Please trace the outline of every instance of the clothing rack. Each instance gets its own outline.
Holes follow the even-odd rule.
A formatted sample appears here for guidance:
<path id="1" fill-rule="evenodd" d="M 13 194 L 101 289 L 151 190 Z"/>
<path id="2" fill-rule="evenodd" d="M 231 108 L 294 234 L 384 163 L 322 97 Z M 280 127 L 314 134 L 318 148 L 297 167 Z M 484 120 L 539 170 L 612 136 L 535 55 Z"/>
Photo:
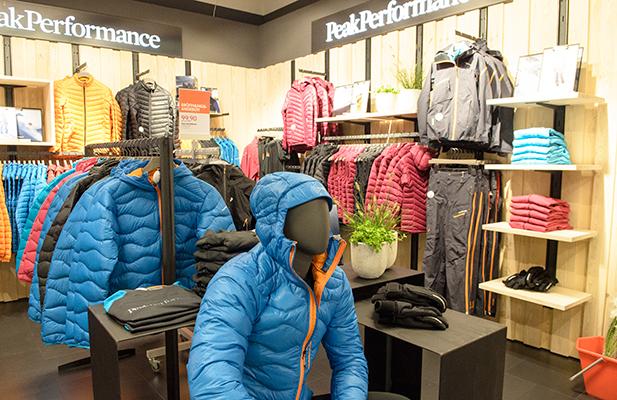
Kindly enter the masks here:
<path id="1" fill-rule="evenodd" d="M 382 139 L 399 139 L 406 138 L 415 139 L 419 139 L 419 134 L 414 132 L 410 133 L 399 133 L 377 134 L 354 135 L 338 136 L 327 136 L 322 139 L 328 141 L 338 141 L 359 140 Z"/>
<path id="2" fill-rule="evenodd" d="M 298 69 L 298 72 L 303 74 L 320 76 L 325 77 L 327 76 L 327 73 L 323 72 L 314 71 L 305 69 Z"/>
<path id="3" fill-rule="evenodd" d="M 140 72 L 139 73 L 135 75 L 135 82 L 139 81 L 142 77 L 150 73 L 150 69 L 147 69 L 147 70 Z"/>
<path id="4" fill-rule="evenodd" d="M 160 160 L 160 179 L 159 188 L 161 195 L 161 204 L 160 208 L 162 245 L 161 260 L 161 266 L 162 284 L 171 285 L 176 281 L 175 254 L 174 191 L 173 167 L 175 167 L 173 154 L 174 144 L 172 135 L 153 138 L 128 140 L 125 141 L 86 145 L 85 150 L 86 156 L 94 156 L 96 150 L 111 150 L 113 158 L 113 150 L 119 150 L 123 152 L 134 149 L 140 151 L 145 151 L 151 154 L 157 154 Z M 167 399 L 176 400 L 180 399 L 179 380 L 178 335 L 177 330 L 165 331 L 165 342 L 167 389 Z M 106 382 L 93 382 L 95 390 L 98 384 L 103 386 Z"/>
<path id="5" fill-rule="evenodd" d="M 472 41 L 476 41 L 480 39 L 479 38 L 473 35 L 468 34 L 458 30 L 455 30 L 455 35 Z"/>

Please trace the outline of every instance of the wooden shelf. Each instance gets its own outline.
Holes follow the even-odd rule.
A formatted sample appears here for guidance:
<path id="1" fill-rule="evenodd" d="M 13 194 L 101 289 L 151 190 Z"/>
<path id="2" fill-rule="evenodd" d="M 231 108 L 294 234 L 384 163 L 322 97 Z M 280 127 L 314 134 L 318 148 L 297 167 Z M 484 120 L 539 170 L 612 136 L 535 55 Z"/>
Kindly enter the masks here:
<path id="1" fill-rule="evenodd" d="M 506 287 L 503 282 L 504 278 L 480 283 L 479 288 L 483 290 L 514 298 L 561 311 L 565 311 L 585 303 L 591 300 L 592 295 L 587 293 L 564 288 L 558 285 L 552 288 L 549 293 L 544 293 L 525 290 L 517 290 Z"/>
<path id="2" fill-rule="evenodd" d="M 55 145 L 55 143 L 53 142 L 33 142 L 19 141 L 17 142 L 0 142 L 0 146 L 28 146 L 51 147 Z"/>
<path id="3" fill-rule="evenodd" d="M 565 171 L 563 172 L 572 171 L 601 171 L 603 166 L 590 164 L 572 164 L 568 165 L 546 164 L 487 164 L 484 169 L 491 170 L 499 170 L 522 171 Z"/>
<path id="4" fill-rule="evenodd" d="M 563 230 L 548 232 L 539 232 L 528 230 L 512 228 L 508 222 L 497 222 L 499 223 L 486 224 L 481 227 L 484 230 L 536 238 L 570 243 L 592 239 L 596 236 L 598 232 L 586 230 Z"/>
<path id="5" fill-rule="evenodd" d="M 415 111 L 411 111 L 409 112 L 374 113 L 350 113 L 332 117 L 321 118 L 317 118 L 316 122 L 320 123 L 324 122 L 333 123 L 341 123 L 345 122 L 356 123 L 368 123 L 386 121 L 401 119 L 414 119 L 418 117 Z"/>
<path id="6" fill-rule="evenodd" d="M 530 96 L 493 99 L 487 101 L 487 105 L 507 107 L 510 108 L 525 108 L 545 106 L 570 106 L 583 105 L 592 106 L 604 102 L 603 98 L 592 96 L 588 96 L 584 94 L 576 92 L 571 92 L 573 93 L 565 94 L 545 95 L 541 94 Z"/>

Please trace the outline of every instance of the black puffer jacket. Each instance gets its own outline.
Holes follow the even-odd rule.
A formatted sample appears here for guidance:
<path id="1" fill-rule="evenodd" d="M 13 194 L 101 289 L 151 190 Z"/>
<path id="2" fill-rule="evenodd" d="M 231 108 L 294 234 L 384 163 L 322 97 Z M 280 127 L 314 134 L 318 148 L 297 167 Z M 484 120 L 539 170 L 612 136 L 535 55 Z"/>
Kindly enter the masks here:
<path id="1" fill-rule="evenodd" d="M 175 101 L 169 92 L 154 82 L 139 81 L 133 84 L 117 93 L 116 98 L 120 106 L 122 115 L 125 122 L 123 128 L 123 139 L 135 139 L 148 138 L 156 136 L 162 136 L 166 134 L 177 136 L 177 131 Z"/>
<path id="2" fill-rule="evenodd" d="M 213 164 L 186 164 L 196 177 L 214 186 L 222 196 L 230 211 L 234 221 L 235 226 L 238 231 L 255 229 L 255 221 L 250 208 L 250 196 L 255 185 L 254 181 L 245 176 L 241 169 L 233 165 Z"/>
<path id="3" fill-rule="evenodd" d="M 90 170 L 88 175 L 76 184 L 63 204 L 46 235 L 39 255 L 39 262 L 37 268 L 39 280 L 40 303 L 43 308 L 46 290 L 46 281 L 54 250 L 59 237 L 75 205 L 79 200 L 84 192 L 88 190 L 93 184 L 108 176 L 113 168 L 119 163 L 119 160 L 106 160 Z"/>

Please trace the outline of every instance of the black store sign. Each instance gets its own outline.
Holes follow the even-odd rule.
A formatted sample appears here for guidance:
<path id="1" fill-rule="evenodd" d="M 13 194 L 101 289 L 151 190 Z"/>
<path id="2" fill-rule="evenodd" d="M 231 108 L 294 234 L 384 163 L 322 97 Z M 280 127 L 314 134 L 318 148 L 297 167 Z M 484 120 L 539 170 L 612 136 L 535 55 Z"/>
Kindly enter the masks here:
<path id="1" fill-rule="evenodd" d="M 0 34 L 4 35 L 73 43 L 177 57 L 182 57 L 182 32 L 181 28 L 131 19 L 123 18 L 18 1 L 0 1 Z"/>
<path id="2" fill-rule="evenodd" d="M 408 1 L 400 0 L 372 0 L 357 6 L 353 7 L 324 18 L 312 22 L 312 49 L 313 53 L 330 48 L 336 47 L 370 37 L 413 26 L 455 15 L 496 4 L 508 2 L 512 0 L 412 0 Z"/>

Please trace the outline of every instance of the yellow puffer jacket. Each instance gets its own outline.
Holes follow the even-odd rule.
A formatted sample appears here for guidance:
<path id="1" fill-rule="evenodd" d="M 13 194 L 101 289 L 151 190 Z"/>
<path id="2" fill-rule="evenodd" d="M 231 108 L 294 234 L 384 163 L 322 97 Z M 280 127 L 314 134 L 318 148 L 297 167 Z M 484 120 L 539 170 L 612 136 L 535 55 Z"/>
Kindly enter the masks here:
<path id="1" fill-rule="evenodd" d="M 6 207 L 4 190 L 2 182 L 3 164 L 0 164 L 0 262 L 6 262 L 10 261 L 11 257 L 12 234 L 8 212 Z"/>
<path id="2" fill-rule="evenodd" d="M 79 153 L 83 154 L 85 145 L 90 144 L 114 141 L 119 141 L 122 123 L 120 109 L 110 89 L 90 76 L 81 76 L 77 74 L 55 82 L 55 92 L 56 144 L 53 151 L 64 153 Z"/>

